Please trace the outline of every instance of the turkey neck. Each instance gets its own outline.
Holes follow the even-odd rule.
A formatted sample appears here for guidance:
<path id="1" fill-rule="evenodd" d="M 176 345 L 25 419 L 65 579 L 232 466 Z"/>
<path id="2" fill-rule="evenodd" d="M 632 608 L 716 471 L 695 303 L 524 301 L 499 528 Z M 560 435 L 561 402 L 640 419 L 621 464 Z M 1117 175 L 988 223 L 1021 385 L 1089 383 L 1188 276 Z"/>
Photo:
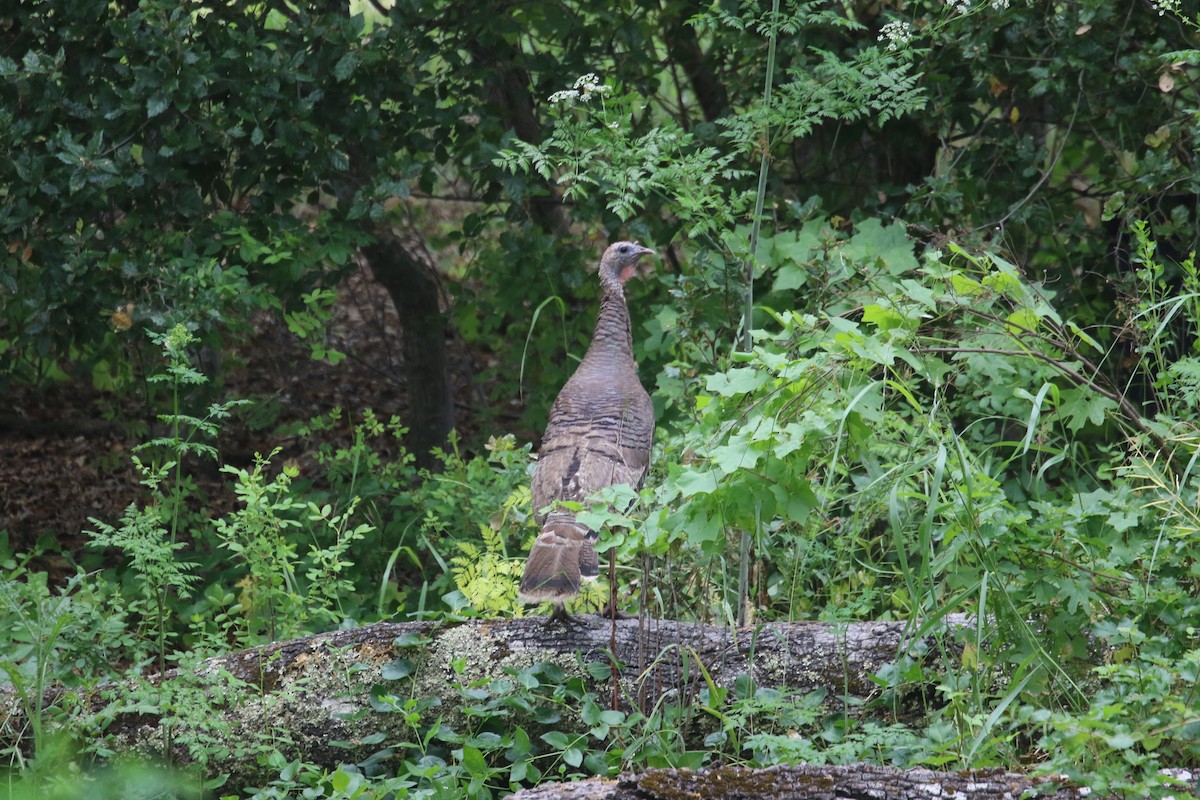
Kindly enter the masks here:
<path id="1" fill-rule="evenodd" d="M 632 365 L 633 360 L 632 351 L 631 321 L 621 285 L 614 280 L 615 287 L 609 286 L 607 281 L 604 282 L 605 293 L 602 298 L 594 332 L 591 342 L 581 365 L 598 366 L 615 362 Z"/>

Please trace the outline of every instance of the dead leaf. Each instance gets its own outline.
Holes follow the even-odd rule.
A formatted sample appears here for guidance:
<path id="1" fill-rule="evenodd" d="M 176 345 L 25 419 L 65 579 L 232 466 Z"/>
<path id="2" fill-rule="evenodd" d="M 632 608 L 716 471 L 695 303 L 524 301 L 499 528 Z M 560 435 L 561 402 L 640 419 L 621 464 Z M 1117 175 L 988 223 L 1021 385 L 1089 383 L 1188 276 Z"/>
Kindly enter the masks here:
<path id="1" fill-rule="evenodd" d="M 1175 78 L 1168 72 L 1164 72 L 1160 74 L 1158 81 L 1158 86 L 1161 92 L 1168 93 L 1172 91 L 1175 85 Z"/>

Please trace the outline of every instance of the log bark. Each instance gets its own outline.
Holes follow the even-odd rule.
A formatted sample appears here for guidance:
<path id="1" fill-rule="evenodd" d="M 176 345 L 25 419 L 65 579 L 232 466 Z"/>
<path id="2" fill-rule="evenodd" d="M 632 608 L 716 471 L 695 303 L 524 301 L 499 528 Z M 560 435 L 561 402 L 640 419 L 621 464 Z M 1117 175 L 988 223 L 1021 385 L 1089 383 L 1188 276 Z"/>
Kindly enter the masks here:
<path id="1" fill-rule="evenodd" d="M 802 765 L 755 769 L 732 767 L 709 770 L 653 770 L 636 775 L 623 776 L 617 781 L 588 781 L 566 784 L 547 784 L 515 793 L 511 800 L 674 800 L 679 797 L 694 800 L 841 800 L 845 798 L 900 800 L 928 800 L 932 798 L 953 798 L 957 800 L 1011 800 L 1022 797 L 1058 798 L 1076 800 L 1086 795 L 1077 786 L 996 770 L 974 770 L 950 773 L 919 769 L 902 770 L 898 768 L 866 764 L 828 766 Z"/>
<path id="2" fill-rule="evenodd" d="M 131 693 L 130 686 L 108 686 L 83 697 L 60 690 L 45 699 L 60 710 L 50 717 L 85 739 L 99 726 L 107 749 L 170 757 L 174 761 L 194 763 L 197 752 L 228 754 L 200 765 L 208 773 L 230 772 L 232 786 L 244 786 L 269 777 L 256 760 L 255 742 L 280 750 L 285 757 L 328 766 L 362 762 L 390 743 L 408 741 L 414 733 L 402 714 L 376 711 L 381 696 L 440 698 L 438 713 L 451 727 L 459 725 L 460 685 L 504 677 L 547 661 L 584 680 L 606 701 L 612 693 L 625 708 L 676 702 L 694 716 L 694 729 L 680 732 L 700 742 L 711 729 L 703 724 L 709 717 L 693 709 L 694 695 L 711 682 L 729 688 L 743 675 L 752 677 L 756 688 L 773 687 L 792 697 L 820 690 L 830 710 L 856 713 L 880 690 L 870 677 L 902 652 L 931 651 L 934 635 L 916 638 L 904 622 L 776 623 L 742 629 L 642 618 L 613 622 L 586 616 L 582 627 L 546 625 L 544 619 L 477 620 L 450 626 L 431 623 L 383 623 L 266 645 L 204 661 L 193 668 L 172 671 Z M 14 697 L 0 697 L 0 748 L 15 746 L 28 750 L 28 724 Z M 513 718 L 534 735 L 537 722 Z M 606 669 L 589 672 L 588 663 L 606 664 Z M 954 618 L 946 623 L 958 627 L 966 623 Z"/>

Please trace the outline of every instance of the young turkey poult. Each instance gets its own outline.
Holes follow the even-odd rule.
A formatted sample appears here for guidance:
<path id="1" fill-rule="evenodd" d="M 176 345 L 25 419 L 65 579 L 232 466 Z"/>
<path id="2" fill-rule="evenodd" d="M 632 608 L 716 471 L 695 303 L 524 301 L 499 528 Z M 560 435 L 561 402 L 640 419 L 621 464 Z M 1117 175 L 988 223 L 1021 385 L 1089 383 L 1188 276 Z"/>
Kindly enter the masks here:
<path id="1" fill-rule="evenodd" d="M 579 593 L 581 578 L 595 579 L 599 572 L 595 543 L 599 534 L 577 521 L 574 512 L 559 507 L 545 508 L 558 500 L 585 503 L 593 492 L 611 485 L 627 484 L 636 490 L 641 487 L 648 467 L 655 422 L 652 402 L 639 380 L 632 350 L 631 324 L 623 286 L 637 272 L 639 258 L 654 251 L 634 242 L 618 242 L 607 248 L 600 262 L 599 275 L 603 295 L 593 337 L 584 358 L 558 395 L 551 408 L 531 486 L 535 519 L 542 527 L 527 560 L 518 597 L 528 603 L 551 601 L 557 605 L 549 620 L 576 621 L 564 610 L 564 602 Z"/>

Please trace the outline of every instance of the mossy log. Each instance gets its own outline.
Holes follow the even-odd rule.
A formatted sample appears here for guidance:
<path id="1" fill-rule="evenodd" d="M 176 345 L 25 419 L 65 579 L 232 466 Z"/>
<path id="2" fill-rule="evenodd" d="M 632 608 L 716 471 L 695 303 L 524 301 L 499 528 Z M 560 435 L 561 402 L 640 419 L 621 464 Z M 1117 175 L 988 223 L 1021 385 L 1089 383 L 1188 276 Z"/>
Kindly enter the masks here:
<path id="1" fill-rule="evenodd" d="M 853 713 L 880 692 L 871 676 L 902 653 L 926 653 L 950 638 L 942 635 L 915 636 L 904 622 L 776 623 L 741 629 L 641 618 L 614 622 L 591 616 L 578 626 L 546 625 L 542 618 L 472 621 L 459 624 L 382 623 L 266 645 L 202 661 L 194 668 L 145 679 L 135 692 L 129 685 L 109 685 L 84 696 L 59 689 L 46 700 L 62 712 L 48 715 L 87 743 L 102 742 L 105 750 L 170 755 L 176 762 L 197 763 L 208 773 L 230 772 L 239 786 L 268 777 L 258 763 L 260 754 L 277 749 L 284 757 L 324 765 L 364 762 L 389 744 L 407 741 L 414 732 L 401 713 L 379 712 L 379 696 L 441 699 L 437 713 L 450 725 L 462 702 L 455 688 L 548 662 L 585 679 L 607 703 L 614 695 L 619 706 L 650 708 L 662 700 L 688 705 L 709 679 L 719 686 L 732 686 L 741 674 L 752 677 L 756 687 L 775 687 L 789 697 L 821 691 L 830 710 Z M 28 727 L 18 702 L 11 695 L 0 711 L 0 747 L 28 746 Z M 946 619 L 940 631 L 965 624 L 961 618 Z M 924 709 L 918 686 L 910 710 Z M 586 670 L 591 662 L 607 665 L 606 670 Z M 514 719 L 532 732 L 537 725 Z M 904 704 L 889 707 L 894 715 Z"/>
<path id="2" fill-rule="evenodd" d="M 732 767 L 709 770 L 653 770 L 612 781 L 591 781 L 543 785 L 513 794 L 512 800 L 722 800 L 837 800 L 841 798 L 885 798 L 889 800 L 929 800 L 936 798 L 959 800 L 1013 800 L 1024 797 L 1053 798 L 1077 800 L 1087 792 L 1070 784 L 996 770 L 975 770 L 949 773 L 920 769 L 903 770 L 884 766 L 857 764 L 830 766 L 797 765 L 755 769 Z"/>

